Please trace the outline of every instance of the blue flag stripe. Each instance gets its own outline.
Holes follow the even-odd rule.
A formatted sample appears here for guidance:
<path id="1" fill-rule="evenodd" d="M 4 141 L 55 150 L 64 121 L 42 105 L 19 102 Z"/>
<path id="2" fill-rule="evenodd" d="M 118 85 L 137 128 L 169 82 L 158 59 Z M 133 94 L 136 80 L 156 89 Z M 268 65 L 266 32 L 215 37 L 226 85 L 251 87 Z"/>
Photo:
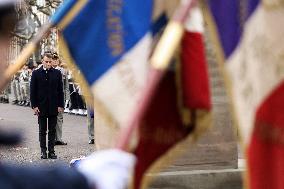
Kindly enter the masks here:
<path id="1" fill-rule="evenodd" d="M 154 36 L 162 30 L 160 29 L 163 29 L 166 25 L 167 24 L 169 19 L 168 18 L 166 14 L 164 12 L 161 16 L 160 15 L 156 21 L 155 20 L 151 27 L 151 31 L 153 36 Z"/>
<path id="2" fill-rule="evenodd" d="M 63 30 L 62 32 L 69 51 L 73 59 L 84 75 L 89 85 L 93 84 L 96 80 L 118 61 L 128 51 L 150 30 L 152 13 L 152 0 L 89 0 L 87 4 Z M 58 12 L 52 20 L 58 24 L 61 17 L 61 20 L 66 13 L 65 11 L 70 10 L 71 4 L 75 2 L 71 2 Z"/>
<path id="3" fill-rule="evenodd" d="M 218 31 L 221 42 L 224 52 L 225 58 L 228 58 L 236 48 L 238 44 L 242 34 L 243 25 L 245 22 L 254 11 L 259 3 L 259 0 L 249 0 L 245 1 L 235 0 L 210 0 L 209 4 L 211 11 L 211 13 L 215 21 Z M 247 3 L 244 5 L 239 4 L 242 2 Z M 245 13 L 244 10 L 246 15 L 241 15 Z"/>

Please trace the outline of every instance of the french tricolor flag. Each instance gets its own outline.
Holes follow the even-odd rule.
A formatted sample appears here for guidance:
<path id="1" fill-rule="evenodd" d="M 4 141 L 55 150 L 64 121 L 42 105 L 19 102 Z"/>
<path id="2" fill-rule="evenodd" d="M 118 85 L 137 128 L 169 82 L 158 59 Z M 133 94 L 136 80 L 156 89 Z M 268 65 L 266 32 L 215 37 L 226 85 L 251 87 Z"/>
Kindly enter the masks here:
<path id="1" fill-rule="evenodd" d="M 151 49 L 152 35 L 151 37 L 150 29 L 152 22 L 152 13 L 154 4 L 152 0 L 147 0 L 143 1 L 137 0 L 113 0 L 109 1 L 103 0 L 66 0 L 51 19 L 51 23 L 59 29 L 61 33 L 60 40 L 60 49 L 66 61 L 74 70 L 80 70 L 80 73 L 76 71 L 73 73 L 78 73 L 75 79 L 80 82 L 85 95 L 93 97 L 97 117 L 102 117 L 100 125 L 104 125 L 107 127 L 114 125 L 119 127 L 124 125 L 130 114 L 136 106 L 140 92 L 146 83 L 148 68 L 149 67 L 148 60 Z"/>
<path id="2" fill-rule="evenodd" d="M 253 189 L 277 189 L 284 188 L 284 84 L 284 47 L 283 39 L 284 27 L 282 26 L 284 15 L 284 7 L 281 1 L 268 1 L 250 0 L 246 1 L 230 0 L 210 0 L 206 11 L 207 21 L 212 29 L 218 34 L 215 39 L 219 38 L 219 40 L 215 40 L 217 47 L 223 50 L 218 52 L 219 60 L 225 62 L 224 66 L 228 77 L 228 81 L 240 130 L 240 134 L 246 147 L 248 163 L 249 187 Z"/>

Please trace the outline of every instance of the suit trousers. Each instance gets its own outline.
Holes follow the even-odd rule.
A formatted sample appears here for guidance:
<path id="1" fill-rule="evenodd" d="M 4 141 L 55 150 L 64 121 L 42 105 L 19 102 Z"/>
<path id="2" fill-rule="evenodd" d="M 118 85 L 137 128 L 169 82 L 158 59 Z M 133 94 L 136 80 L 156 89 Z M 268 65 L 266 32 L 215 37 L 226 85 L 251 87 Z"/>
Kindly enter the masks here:
<path id="1" fill-rule="evenodd" d="M 62 133 L 63 117 L 63 113 L 61 112 L 59 112 L 57 116 L 56 131 L 56 135 L 55 140 L 58 141 L 62 141 Z"/>
<path id="2" fill-rule="evenodd" d="M 57 121 L 57 116 L 38 116 L 39 132 L 39 139 L 41 150 L 42 152 L 46 152 L 47 148 L 46 147 L 46 139 L 47 127 L 48 129 L 48 149 L 49 153 L 50 153 L 54 152 L 55 140 L 56 129 L 55 129 Z"/>
<path id="3" fill-rule="evenodd" d="M 95 139 L 94 138 L 94 117 L 91 117 L 89 109 L 87 113 L 87 118 L 88 132 L 88 136 L 89 140 Z"/>
<path id="4" fill-rule="evenodd" d="M 17 92 L 19 99 L 17 100 L 22 101 L 23 99 L 23 95 L 21 91 L 20 83 L 21 82 L 17 81 L 16 86 Z"/>
<path id="5" fill-rule="evenodd" d="M 20 101 L 19 94 L 18 96 L 17 82 L 19 81 L 13 80 L 12 85 L 13 92 L 15 99 L 15 100 Z"/>

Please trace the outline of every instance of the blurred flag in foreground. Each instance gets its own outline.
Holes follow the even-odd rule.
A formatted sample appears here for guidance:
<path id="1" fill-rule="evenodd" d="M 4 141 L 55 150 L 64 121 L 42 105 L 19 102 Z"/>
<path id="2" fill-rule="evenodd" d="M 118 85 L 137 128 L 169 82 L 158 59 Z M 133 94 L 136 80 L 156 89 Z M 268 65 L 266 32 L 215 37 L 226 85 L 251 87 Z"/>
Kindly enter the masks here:
<path id="1" fill-rule="evenodd" d="M 152 32 L 156 34 L 165 22 L 162 7 L 159 14 L 153 14 L 153 5 L 151 0 L 142 1 L 138 0 L 112 0 L 108 1 L 102 0 L 76 1 L 67 1 L 54 16 L 51 21 L 56 24 L 62 32 L 61 44 L 69 61 L 73 61 L 76 66 L 80 69 L 86 83 L 91 86 L 94 98 L 96 112 L 105 120 L 106 126 L 114 124 L 120 126 L 126 125 L 129 117 L 136 107 L 142 90 L 147 83 L 147 78 L 150 66 L 148 60 L 151 52 L 153 39 Z M 140 126 L 136 136 L 136 144 L 132 150 L 137 156 L 138 162 L 135 169 L 134 182 L 135 188 L 141 188 L 144 173 L 156 162 L 162 164 L 159 158 L 167 159 L 165 154 L 174 146 L 185 139 L 191 133 L 198 134 L 201 129 L 209 126 L 209 115 L 211 106 L 207 70 L 202 36 L 203 28 L 201 12 L 195 9 L 190 16 L 189 24 L 181 46 L 180 58 L 178 71 L 174 69 L 166 74 L 158 88 L 141 122 L 138 123 Z M 157 28 L 153 29 L 154 24 Z"/>
<path id="2" fill-rule="evenodd" d="M 151 24 L 152 12 L 153 5 L 152 0 L 147 0 L 143 1 L 137 0 L 66 0 L 61 8 L 55 14 L 51 20 L 61 31 L 62 35 L 60 38 L 60 47 L 65 58 L 67 57 L 67 62 L 71 62 L 81 70 L 81 84 L 85 82 L 84 88 L 91 88 L 94 96 L 95 106 L 97 114 L 102 115 L 105 120 L 106 125 L 124 125 L 127 118 L 135 106 L 140 92 L 146 81 L 148 66 L 147 62 L 151 48 L 151 36 L 149 32 Z"/>
<path id="3" fill-rule="evenodd" d="M 284 7 L 281 1 L 260 0 L 234 1 L 223 0 L 215 1 L 207 1 L 207 8 L 205 12 L 209 26 L 216 31 L 211 31 L 219 35 L 212 37 L 214 43 L 219 45 L 219 60 L 225 62 L 225 69 L 228 74 L 228 78 L 231 85 L 233 101 L 235 108 L 241 136 L 244 140 L 248 156 L 248 164 L 249 186 L 253 189 L 277 189 L 284 188 L 284 145 L 283 141 L 284 121 L 284 64 L 283 60 L 284 50 L 283 36 L 284 28 L 281 24 L 284 20 Z"/>
<path id="4" fill-rule="evenodd" d="M 159 171 L 161 167 L 164 167 L 174 160 L 181 148 L 185 146 L 183 144 L 192 142 L 189 137 L 200 134 L 205 129 L 209 127 L 210 123 L 210 111 L 211 107 L 209 85 L 205 53 L 203 39 L 203 19 L 199 9 L 193 8 L 186 25 L 186 31 L 181 46 L 179 61 L 175 63 L 178 68 L 170 69 L 165 75 L 157 89 L 144 116 L 139 124 L 137 135 L 138 135 L 138 144 L 134 151 L 137 157 L 137 163 L 135 168 L 134 183 L 134 188 L 144 188 L 148 184 L 148 180 L 143 180 L 146 171 Z"/>

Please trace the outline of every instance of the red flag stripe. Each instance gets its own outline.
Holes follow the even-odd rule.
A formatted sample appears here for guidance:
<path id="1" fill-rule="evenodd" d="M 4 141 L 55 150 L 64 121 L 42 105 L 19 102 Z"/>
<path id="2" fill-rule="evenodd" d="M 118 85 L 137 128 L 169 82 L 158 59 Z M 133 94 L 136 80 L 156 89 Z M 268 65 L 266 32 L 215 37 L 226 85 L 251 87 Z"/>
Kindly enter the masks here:
<path id="1" fill-rule="evenodd" d="M 284 82 L 282 82 L 259 107 L 256 113 L 255 126 L 250 145 L 248 149 L 248 157 L 250 184 L 251 189 L 267 188 L 272 189 L 277 189 L 284 188 L 284 144 Z"/>
<path id="2" fill-rule="evenodd" d="M 186 32 L 183 39 L 182 44 L 181 58 L 182 66 L 181 64 L 182 75 L 183 97 L 184 104 L 187 108 L 194 109 L 202 109 L 209 110 L 211 107 L 210 93 L 208 73 L 204 45 L 203 41 L 203 37 L 201 33 L 193 32 Z"/>

